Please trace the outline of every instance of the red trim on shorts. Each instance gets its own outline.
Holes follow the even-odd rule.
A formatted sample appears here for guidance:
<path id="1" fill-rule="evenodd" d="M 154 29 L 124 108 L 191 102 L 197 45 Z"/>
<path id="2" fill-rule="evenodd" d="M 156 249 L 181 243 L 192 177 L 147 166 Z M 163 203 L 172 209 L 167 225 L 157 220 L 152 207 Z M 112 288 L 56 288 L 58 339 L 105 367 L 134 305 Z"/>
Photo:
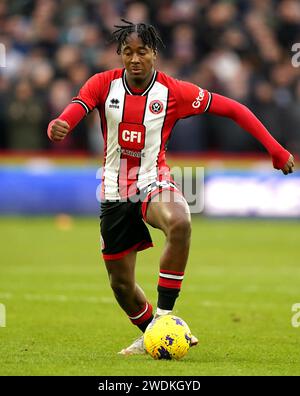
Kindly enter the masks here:
<path id="1" fill-rule="evenodd" d="M 126 255 L 135 250 L 137 251 L 141 251 L 151 247 L 153 247 L 153 243 L 146 241 L 142 241 L 125 250 L 121 252 L 113 254 L 102 254 L 104 259 L 107 260 L 117 260 L 122 258 Z"/>
<path id="2" fill-rule="evenodd" d="M 152 198 L 157 195 L 163 191 L 167 190 L 177 192 L 181 195 L 183 196 L 182 192 L 178 189 L 170 186 L 168 187 L 159 187 L 158 185 L 157 189 L 156 189 L 148 194 L 145 199 L 142 203 L 141 207 L 143 220 L 146 222 L 146 216 L 148 205 Z"/>

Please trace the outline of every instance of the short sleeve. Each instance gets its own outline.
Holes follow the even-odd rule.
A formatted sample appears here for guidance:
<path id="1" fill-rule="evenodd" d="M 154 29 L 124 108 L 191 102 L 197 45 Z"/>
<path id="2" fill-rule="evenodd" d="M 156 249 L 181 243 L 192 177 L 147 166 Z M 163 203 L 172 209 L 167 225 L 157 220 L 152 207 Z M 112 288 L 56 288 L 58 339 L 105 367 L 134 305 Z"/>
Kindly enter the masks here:
<path id="1" fill-rule="evenodd" d="M 211 102 L 212 94 L 206 90 L 201 88 L 198 86 L 191 83 L 177 80 L 176 89 L 175 93 L 177 100 L 177 110 L 179 118 L 184 118 L 195 115 L 201 114 L 208 111 Z"/>
<path id="2" fill-rule="evenodd" d="M 101 84 L 101 73 L 92 76 L 82 87 L 79 92 L 77 96 L 72 99 L 72 103 L 78 103 L 83 106 L 87 114 L 92 111 L 96 107 L 97 107 L 100 102 L 102 89 L 103 89 L 103 84 Z"/>

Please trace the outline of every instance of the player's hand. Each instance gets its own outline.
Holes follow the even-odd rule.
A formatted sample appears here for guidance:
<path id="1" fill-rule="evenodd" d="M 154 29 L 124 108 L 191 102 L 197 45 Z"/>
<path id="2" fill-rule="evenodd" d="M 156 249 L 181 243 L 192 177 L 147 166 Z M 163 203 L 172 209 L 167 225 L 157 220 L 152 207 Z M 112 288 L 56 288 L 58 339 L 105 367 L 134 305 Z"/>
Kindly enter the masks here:
<path id="1" fill-rule="evenodd" d="M 53 120 L 49 125 L 48 132 L 48 134 L 51 140 L 56 141 L 62 141 L 70 131 L 70 127 L 68 123 L 67 122 L 62 120 L 56 119 L 57 120 Z"/>
<path id="2" fill-rule="evenodd" d="M 281 171 L 286 175 L 290 173 L 294 173 L 293 172 L 295 164 L 294 158 L 292 154 L 291 154 L 288 160 L 284 166 L 285 167 L 281 168 Z"/>

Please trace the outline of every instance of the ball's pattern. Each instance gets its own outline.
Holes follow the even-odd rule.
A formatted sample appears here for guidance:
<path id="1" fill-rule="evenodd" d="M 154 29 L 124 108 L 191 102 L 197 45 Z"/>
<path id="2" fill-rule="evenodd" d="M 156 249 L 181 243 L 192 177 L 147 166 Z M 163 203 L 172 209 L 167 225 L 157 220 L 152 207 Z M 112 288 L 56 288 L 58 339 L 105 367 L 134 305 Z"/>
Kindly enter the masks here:
<path id="1" fill-rule="evenodd" d="M 144 342 L 146 350 L 154 359 L 175 359 L 177 360 L 183 357 L 189 351 L 191 340 L 191 333 L 187 324 L 179 317 L 172 315 L 164 315 L 152 321 L 146 330 L 144 336 Z"/>

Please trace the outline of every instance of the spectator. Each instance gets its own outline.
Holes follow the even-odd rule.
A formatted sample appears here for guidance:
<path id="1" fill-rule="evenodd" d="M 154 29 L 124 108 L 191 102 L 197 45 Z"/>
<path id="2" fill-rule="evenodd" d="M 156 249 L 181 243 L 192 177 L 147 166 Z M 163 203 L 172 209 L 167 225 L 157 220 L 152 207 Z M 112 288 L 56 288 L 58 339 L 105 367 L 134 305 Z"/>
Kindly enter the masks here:
<path id="1" fill-rule="evenodd" d="M 17 85 L 12 97 L 10 98 L 7 110 L 8 139 L 9 147 L 14 150 L 39 150 L 43 148 L 45 139 L 42 132 L 44 108 L 37 98 L 34 96 L 34 92 L 31 85 L 28 81 L 20 81 Z"/>

